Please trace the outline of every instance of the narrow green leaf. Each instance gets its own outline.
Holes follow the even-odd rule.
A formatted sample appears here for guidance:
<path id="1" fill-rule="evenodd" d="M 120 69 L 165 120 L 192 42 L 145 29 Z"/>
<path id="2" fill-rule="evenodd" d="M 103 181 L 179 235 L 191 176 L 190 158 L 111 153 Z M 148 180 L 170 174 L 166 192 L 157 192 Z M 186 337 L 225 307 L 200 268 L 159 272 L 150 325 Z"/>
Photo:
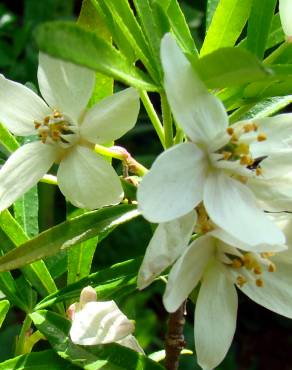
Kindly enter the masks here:
<path id="1" fill-rule="evenodd" d="M 207 31 L 210 25 L 216 9 L 220 0 L 207 0 L 206 20 L 206 27 Z"/>
<path id="2" fill-rule="evenodd" d="M 7 152 L 10 153 L 14 152 L 19 146 L 18 142 L 16 140 L 12 134 L 5 128 L 5 126 L 0 123 L 0 143 Z"/>
<path id="3" fill-rule="evenodd" d="M 247 21 L 250 11 L 252 0 L 220 0 L 215 12 L 200 53 L 203 56 L 223 47 L 227 47 L 234 46 L 242 31 Z"/>
<path id="4" fill-rule="evenodd" d="M 250 17 L 248 22 L 247 39 L 247 43 L 246 48 L 261 59 L 263 59 L 264 54 L 271 26 L 272 20 L 277 2 L 277 0 L 265 0 L 264 7 L 262 0 L 254 0 L 251 8 L 251 12 Z"/>
<path id="5" fill-rule="evenodd" d="M 58 315 L 44 310 L 34 312 L 30 315 L 34 323 L 40 332 L 45 335 L 54 349 L 61 357 L 70 361 L 74 364 L 86 370 L 163 370 L 162 366 L 149 359 L 141 354 L 116 344 L 112 344 L 95 346 L 79 346 L 72 343 L 68 337 L 69 331 L 71 325 L 69 321 Z"/>
<path id="6" fill-rule="evenodd" d="M 76 370 L 81 368 L 69 362 L 64 360 L 59 356 L 52 350 L 47 350 L 45 351 L 35 352 L 19 356 L 1 363 L 0 364 L 0 370 Z"/>
<path id="7" fill-rule="evenodd" d="M 79 64 L 107 75 L 134 87 L 151 91 L 156 91 L 157 87 L 147 75 L 133 65 L 116 49 L 110 44 L 92 32 L 87 31 L 78 25 L 68 22 L 51 22 L 45 23 L 38 27 L 35 37 L 39 46 L 42 51 L 54 56 Z"/>
<path id="8" fill-rule="evenodd" d="M 31 308 L 28 303 L 27 300 L 20 295 L 16 284 L 10 272 L 4 272 L 0 273 L 0 289 L 4 294 L 11 304 L 12 304 L 18 307 L 25 312 L 29 312 L 30 308 Z"/>
<path id="9" fill-rule="evenodd" d="M 262 118 L 270 116 L 278 112 L 283 109 L 287 106 L 292 103 L 292 95 L 287 95 L 289 96 L 279 97 L 274 97 L 266 99 L 254 105 L 242 118 L 243 119 L 251 119 Z"/>
<path id="10" fill-rule="evenodd" d="M 105 208 L 97 211 L 91 212 L 62 223 L 40 234 L 36 237 L 28 241 L 18 248 L 8 253 L 0 258 L 0 271 L 5 271 L 18 268 L 34 261 L 54 254 L 60 251 L 75 245 L 98 235 L 100 240 L 110 233 L 117 226 L 138 216 L 138 213 L 135 206 L 129 205 L 121 205 Z"/>
<path id="11" fill-rule="evenodd" d="M 28 242 L 29 239 L 21 227 L 8 211 L 9 210 L 5 210 L 0 213 L 0 227 L 2 231 L 0 234 L 0 241 L 2 241 L 2 248 L 5 253 L 17 253 L 17 247 L 24 243 Z M 24 267 L 22 270 L 27 279 L 37 290 L 42 296 L 45 296 L 56 291 L 57 289 L 56 285 L 43 261 L 39 261 L 34 263 L 29 266 Z M 5 234 L 7 239 L 5 240 L 3 233 Z"/>
<path id="12" fill-rule="evenodd" d="M 2 325 L 10 306 L 10 304 L 8 300 L 1 300 L 0 303 L 0 329 Z M 1 370 L 1 366 L 0 368 Z"/>
<path id="13" fill-rule="evenodd" d="M 142 259 L 138 257 L 138 259 L 122 262 L 105 269 L 89 275 L 86 277 L 73 284 L 69 285 L 55 293 L 48 296 L 38 303 L 35 308 L 37 310 L 45 308 L 59 302 L 74 300 L 78 300 L 81 290 L 86 286 L 90 285 L 96 289 L 98 298 L 100 300 L 107 300 L 114 299 L 117 295 L 120 299 L 121 292 L 128 291 L 128 288 L 132 290 L 136 290 L 136 277 L 141 264 Z"/>
<path id="14" fill-rule="evenodd" d="M 34 236 L 38 234 L 38 193 L 37 186 L 34 186 L 14 203 L 13 207 L 14 209 L 14 215 L 16 220 L 20 225 L 26 234 L 29 238 Z"/>
<path id="15" fill-rule="evenodd" d="M 194 66 L 201 78 L 209 88 L 220 88 L 232 86 L 238 86 L 255 81 L 262 80 L 271 75 L 270 70 L 263 65 L 256 57 L 244 49 L 236 48 L 222 48 L 224 49 L 217 50 L 199 59 L 192 61 Z"/>

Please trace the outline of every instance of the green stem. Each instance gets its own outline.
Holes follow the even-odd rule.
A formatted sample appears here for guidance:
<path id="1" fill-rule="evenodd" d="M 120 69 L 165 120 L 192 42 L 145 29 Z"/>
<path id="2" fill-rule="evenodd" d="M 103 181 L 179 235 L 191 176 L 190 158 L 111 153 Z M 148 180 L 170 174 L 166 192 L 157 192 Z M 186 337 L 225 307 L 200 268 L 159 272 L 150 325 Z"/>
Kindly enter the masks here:
<path id="1" fill-rule="evenodd" d="M 33 350 L 32 349 L 37 342 L 41 340 L 46 340 L 46 338 L 40 331 L 36 331 L 26 339 L 24 347 L 24 353 L 29 353 Z"/>
<path id="2" fill-rule="evenodd" d="M 278 57 L 290 46 L 291 46 L 291 43 L 286 41 L 283 43 L 273 52 L 266 58 L 264 60 L 264 64 L 273 64 Z"/>
<path id="3" fill-rule="evenodd" d="M 163 147 L 164 149 L 165 147 L 165 140 L 163 127 L 159 118 L 154 108 L 148 95 L 146 91 L 142 90 L 140 92 L 140 96 L 146 111 L 153 126 L 158 136 Z"/>
<path id="4" fill-rule="evenodd" d="M 53 175 L 47 174 L 43 176 L 40 180 L 41 182 L 53 185 L 57 185 L 57 177 Z"/>
<path id="5" fill-rule="evenodd" d="M 161 93 L 161 104 L 163 120 L 164 133 L 165 137 L 165 145 L 166 149 L 171 147 L 172 145 L 173 147 L 173 124 L 171 111 L 166 97 L 165 93 Z"/>
<path id="6" fill-rule="evenodd" d="M 140 163 L 134 159 L 131 155 L 125 148 L 118 146 L 114 146 L 109 148 L 96 144 L 95 147 L 95 152 L 102 155 L 120 160 L 127 166 L 129 171 L 139 176 L 143 177 L 148 171 L 149 170 Z"/>
<path id="7" fill-rule="evenodd" d="M 25 342 L 27 338 L 28 332 L 30 329 L 30 328 L 32 321 L 28 315 L 27 314 L 24 321 L 18 338 L 15 350 L 15 356 L 17 356 L 26 353 L 24 352 Z"/>

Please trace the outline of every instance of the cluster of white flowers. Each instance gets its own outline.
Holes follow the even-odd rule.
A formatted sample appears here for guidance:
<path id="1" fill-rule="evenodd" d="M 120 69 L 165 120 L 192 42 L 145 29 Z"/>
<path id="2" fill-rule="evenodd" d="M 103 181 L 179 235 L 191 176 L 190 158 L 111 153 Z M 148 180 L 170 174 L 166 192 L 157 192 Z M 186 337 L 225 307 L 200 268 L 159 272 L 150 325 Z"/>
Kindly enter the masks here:
<path id="1" fill-rule="evenodd" d="M 214 369 L 224 358 L 231 344 L 235 332 L 238 300 L 235 286 L 256 302 L 277 313 L 292 318 L 292 262 L 285 231 L 292 220 L 288 214 L 271 214 L 264 211 L 292 210 L 292 114 L 283 114 L 270 118 L 242 121 L 228 126 L 228 116 L 220 100 L 209 93 L 171 35 L 167 33 L 161 43 L 161 59 L 163 67 L 165 91 L 175 119 L 185 132 L 186 140 L 162 153 L 155 161 L 150 171 L 143 179 L 138 190 L 138 206 L 145 219 L 159 224 L 148 246 L 138 277 L 138 288 L 143 289 L 168 267 L 172 265 L 163 299 L 165 308 L 170 312 L 175 312 L 200 282 L 200 286 L 195 311 L 195 344 L 199 364 L 205 370 Z"/>

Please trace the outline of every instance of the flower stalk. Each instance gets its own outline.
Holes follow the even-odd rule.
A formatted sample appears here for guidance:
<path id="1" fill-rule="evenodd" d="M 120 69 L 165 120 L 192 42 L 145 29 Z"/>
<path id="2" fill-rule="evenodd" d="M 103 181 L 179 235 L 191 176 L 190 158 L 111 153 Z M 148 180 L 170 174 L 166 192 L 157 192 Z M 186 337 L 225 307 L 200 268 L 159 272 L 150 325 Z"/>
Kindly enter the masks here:
<path id="1" fill-rule="evenodd" d="M 163 119 L 163 123 L 165 138 L 165 148 L 169 148 L 174 145 L 173 144 L 173 124 L 171 111 L 168 103 L 167 98 L 165 93 L 161 93 L 161 106 Z"/>

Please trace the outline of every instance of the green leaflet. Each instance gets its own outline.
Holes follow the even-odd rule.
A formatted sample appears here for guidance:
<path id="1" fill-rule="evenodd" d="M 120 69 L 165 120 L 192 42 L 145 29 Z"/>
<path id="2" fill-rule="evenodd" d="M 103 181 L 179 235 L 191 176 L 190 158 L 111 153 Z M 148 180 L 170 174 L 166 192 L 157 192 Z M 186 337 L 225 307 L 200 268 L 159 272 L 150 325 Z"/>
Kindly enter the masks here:
<path id="1" fill-rule="evenodd" d="M 2 325 L 10 306 L 10 304 L 8 300 L 1 300 L 0 303 L 0 329 Z M 0 368 L 1 370 L 1 366 Z"/>

